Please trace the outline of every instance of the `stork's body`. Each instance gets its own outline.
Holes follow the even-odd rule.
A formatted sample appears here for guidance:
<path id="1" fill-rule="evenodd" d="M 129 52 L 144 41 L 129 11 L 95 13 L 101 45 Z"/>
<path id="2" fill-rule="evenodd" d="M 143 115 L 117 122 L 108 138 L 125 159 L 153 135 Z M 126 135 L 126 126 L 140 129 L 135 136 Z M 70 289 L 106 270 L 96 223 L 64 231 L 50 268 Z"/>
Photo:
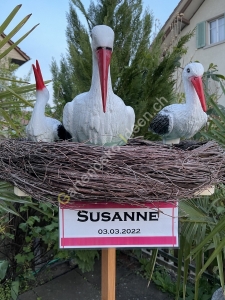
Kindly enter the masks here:
<path id="1" fill-rule="evenodd" d="M 100 25 L 93 28 L 92 33 L 93 70 L 91 87 L 89 92 L 83 93 L 75 97 L 73 101 L 65 105 L 63 115 L 63 123 L 66 129 L 72 136 L 74 142 L 84 142 L 102 145 L 108 145 L 117 144 L 122 141 L 121 136 L 126 138 L 130 137 L 133 129 L 135 118 L 134 112 L 132 108 L 125 105 L 123 101 L 118 96 L 113 93 L 110 74 L 110 69 L 109 65 L 113 46 L 114 34 L 110 27 L 104 25 Z"/>
<path id="2" fill-rule="evenodd" d="M 65 129 L 61 122 L 55 119 L 51 118 L 45 116 L 45 107 L 49 99 L 49 93 L 44 83 L 38 61 L 36 61 L 36 68 L 33 64 L 33 66 L 36 82 L 36 100 L 32 114 L 31 118 L 26 128 L 26 133 L 29 140 L 37 142 L 51 142 L 56 141 L 61 139 L 63 140 L 71 138 L 71 136 Z"/>
<path id="3" fill-rule="evenodd" d="M 186 138 L 188 139 L 194 136 L 202 127 L 206 125 L 207 121 L 206 107 L 201 77 L 204 72 L 203 66 L 198 63 L 190 63 L 184 68 L 183 73 L 183 79 L 184 87 L 186 98 L 186 104 L 174 104 L 167 106 L 160 111 L 153 119 L 150 125 L 149 129 L 155 133 L 161 135 L 163 138 L 164 143 L 178 143 L 180 138 Z"/>

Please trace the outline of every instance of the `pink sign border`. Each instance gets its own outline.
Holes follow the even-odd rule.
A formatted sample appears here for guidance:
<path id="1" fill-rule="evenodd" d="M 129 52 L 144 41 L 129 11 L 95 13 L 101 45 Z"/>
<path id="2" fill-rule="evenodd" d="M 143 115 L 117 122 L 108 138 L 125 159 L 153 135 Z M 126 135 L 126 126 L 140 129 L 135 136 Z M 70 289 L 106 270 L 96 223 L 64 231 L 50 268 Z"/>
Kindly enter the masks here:
<path id="1" fill-rule="evenodd" d="M 62 215 L 62 236 L 60 240 L 60 248 L 70 247 L 85 248 L 92 247 L 99 248 L 107 246 L 108 247 L 113 247 L 117 246 L 123 247 L 128 246 L 130 247 L 139 245 L 142 246 L 154 246 L 155 245 L 163 247 L 167 246 L 170 247 L 175 247 L 177 244 L 177 238 L 174 234 L 174 221 L 175 219 L 174 214 L 174 210 L 177 205 L 177 201 L 172 202 L 157 202 L 157 204 L 151 203 L 144 203 L 142 207 L 157 208 L 172 208 L 172 236 L 154 236 L 122 237 L 87 237 L 83 238 L 81 237 L 77 238 L 64 236 L 64 209 L 80 209 L 87 208 L 91 209 L 96 208 L 140 208 L 140 206 L 136 205 L 123 204 L 111 203 L 88 203 L 74 202 L 71 204 L 61 204 L 60 207 Z"/>

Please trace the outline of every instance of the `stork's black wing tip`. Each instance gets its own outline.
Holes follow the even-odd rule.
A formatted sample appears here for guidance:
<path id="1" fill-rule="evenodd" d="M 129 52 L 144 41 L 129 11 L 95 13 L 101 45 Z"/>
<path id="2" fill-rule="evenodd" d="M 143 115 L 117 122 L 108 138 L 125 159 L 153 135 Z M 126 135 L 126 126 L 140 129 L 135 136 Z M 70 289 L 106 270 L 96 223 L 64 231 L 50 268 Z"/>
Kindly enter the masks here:
<path id="1" fill-rule="evenodd" d="M 169 133 L 170 120 L 168 115 L 163 115 L 159 113 L 153 119 L 149 126 L 148 130 L 153 132 L 159 135 L 164 135 Z"/>
<path id="2" fill-rule="evenodd" d="M 67 131 L 63 125 L 61 125 L 63 124 L 59 125 L 57 130 L 59 139 L 62 140 L 68 140 L 72 139 L 72 138 L 71 134 Z"/>

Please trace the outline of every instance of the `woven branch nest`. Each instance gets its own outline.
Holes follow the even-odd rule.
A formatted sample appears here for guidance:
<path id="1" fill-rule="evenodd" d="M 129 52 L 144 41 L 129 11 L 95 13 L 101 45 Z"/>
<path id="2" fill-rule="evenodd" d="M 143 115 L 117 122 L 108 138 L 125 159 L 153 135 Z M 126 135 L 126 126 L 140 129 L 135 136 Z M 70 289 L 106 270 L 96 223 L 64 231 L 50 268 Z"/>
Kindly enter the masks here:
<path id="1" fill-rule="evenodd" d="M 184 145 L 179 146 L 180 148 L 132 138 L 126 146 L 116 146 L 112 148 L 67 142 L 47 143 L 39 143 L 15 140 L 0 140 L 0 159 L 0 179 L 10 182 L 17 187 L 39 201 L 58 202 L 58 195 L 64 193 L 70 196 L 70 201 L 102 202 L 102 201 L 137 204 L 142 202 L 179 200 L 193 197 L 195 193 L 212 185 L 224 182 L 225 178 L 224 153 L 223 149 L 215 142 L 200 143 L 188 145 L 186 150 L 182 149 Z"/>

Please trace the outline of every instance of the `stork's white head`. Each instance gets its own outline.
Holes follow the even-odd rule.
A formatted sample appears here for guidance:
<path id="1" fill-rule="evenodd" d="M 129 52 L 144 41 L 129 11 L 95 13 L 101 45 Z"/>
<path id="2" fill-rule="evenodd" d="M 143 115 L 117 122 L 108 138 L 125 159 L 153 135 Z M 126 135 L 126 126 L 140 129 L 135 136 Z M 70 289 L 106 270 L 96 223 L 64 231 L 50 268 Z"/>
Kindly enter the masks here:
<path id="1" fill-rule="evenodd" d="M 98 62 L 99 73 L 102 98 L 103 111 L 105 114 L 106 110 L 106 104 L 108 85 L 108 75 L 112 52 L 113 50 L 114 34 L 113 30 L 109 27 L 105 25 L 99 25 L 97 26 L 93 27 L 91 36 L 92 38 L 92 50 Z"/>
<path id="2" fill-rule="evenodd" d="M 187 78 L 190 79 L 192 77 L 202 77 L 204 73 L 204 68 L 202 64 L 201 63 L 193 62 L 188 64 L 187 64 L 184 69 L 183 72 L 183 78 Z"/>
<path id="3" fill-rule="evenodd" d="M 186 65 L 183 71 L 183 80 L 187 80 L 191 82 L 198 96 L 201 103 L 202 108 L 204 112 L 207 110 L 206 104 L 203 87 L 202 78 L 202 77 L 204 73 L 204 68 L 201 63 L 194 62 Z"/>
<path id="4" fill-rule="evenodd" d="M 109 26 L 103 25 L 96 25 L 92 30 L 91 36 L 92 38 L 92 47 L 93 51 L 96 51 L 99 47 L 104 48 L 110 48 L 112 52 L 114 40 L 114 32 Z"/>

